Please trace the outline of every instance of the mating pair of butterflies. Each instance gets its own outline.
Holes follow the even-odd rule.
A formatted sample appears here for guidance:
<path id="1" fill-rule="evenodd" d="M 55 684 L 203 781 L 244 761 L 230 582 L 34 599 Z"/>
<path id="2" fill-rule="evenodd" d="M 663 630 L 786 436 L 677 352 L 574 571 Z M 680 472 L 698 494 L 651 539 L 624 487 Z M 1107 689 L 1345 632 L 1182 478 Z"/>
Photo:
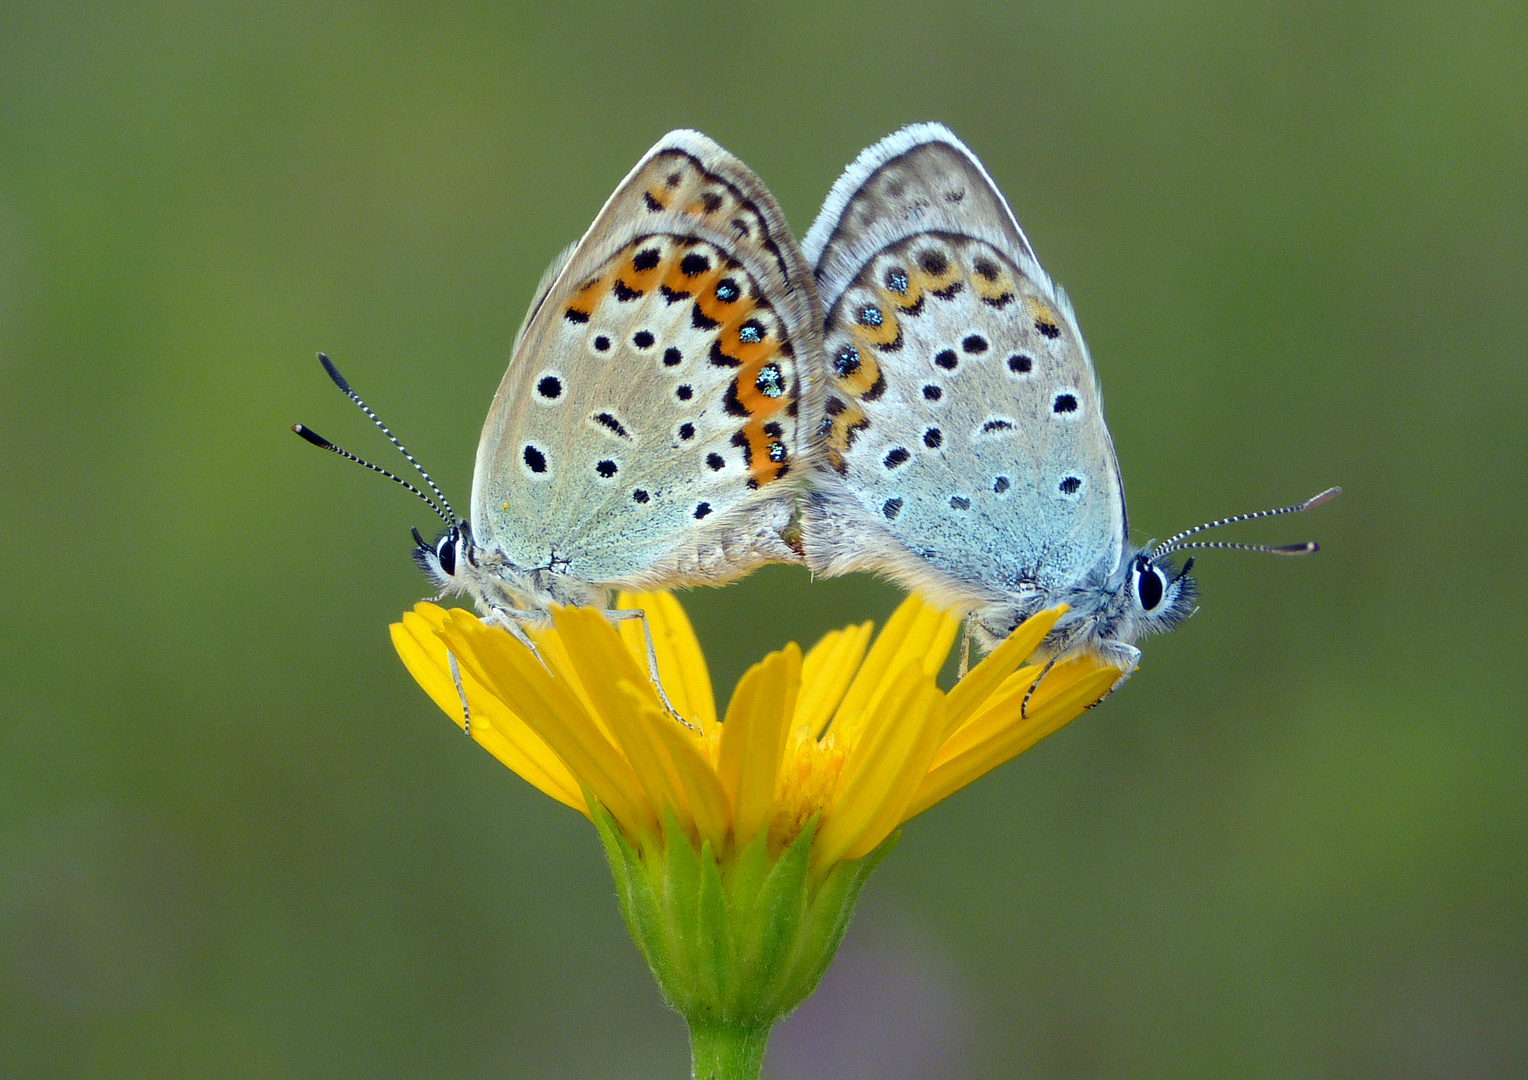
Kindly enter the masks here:
<path id="1" fill-rule="evenodd" d="M 618 187 L 583 238 L 554 260 L 539 285 L 486 420 L 476 457 L 470 522 L 458 520 L 432 482 L 448 529 L 431 545 L 416 536 L 416 558 L 442 594 L 469 595 L 486 615 L 508 625 L 558 604 L 606 604 L 608 590 L 725 583 L 769 562 L 802 562 L 824 576 L 875 570 L 968 617 L 971 634 L 988 648 L 1037 611 L 1063 602 L 1071 606 L 1041 649 L 1052 658 L 1086 649 L 1130 673 L 1138 662 L 1137 638 L 1173 626 L 1193 609 L 1194 583 L 1166 557 L 1185 545 L 1193 529 L 1149 550 L 1130 545 L 1119 466 L 1102 413 L 1098 382 L 1071 305 L 1042 269 L 1006 201 L 974 154 L 940 124 L 905 127 L 863 152 L 837 182 L 799 247 L 772 195 L 749 167 L 702 134 L 680 129 L 660 139 Z M 1261 550 L 1304 553 L 1314 544 Z"/>

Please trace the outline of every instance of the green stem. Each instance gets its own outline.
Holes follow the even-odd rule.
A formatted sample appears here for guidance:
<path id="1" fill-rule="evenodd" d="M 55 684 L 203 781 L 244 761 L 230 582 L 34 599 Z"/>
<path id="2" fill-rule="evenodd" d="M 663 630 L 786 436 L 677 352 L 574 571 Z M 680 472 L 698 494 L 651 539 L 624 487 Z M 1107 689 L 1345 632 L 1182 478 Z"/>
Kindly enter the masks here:
<path id="1" fill-rule="evenodd" d="M 692 1075 L 695 1080 L 759 1080 L 770 1031 L 768 1027 L 750 1028 L 711 1021 L 690 1022 L 692 1057 Z"/>

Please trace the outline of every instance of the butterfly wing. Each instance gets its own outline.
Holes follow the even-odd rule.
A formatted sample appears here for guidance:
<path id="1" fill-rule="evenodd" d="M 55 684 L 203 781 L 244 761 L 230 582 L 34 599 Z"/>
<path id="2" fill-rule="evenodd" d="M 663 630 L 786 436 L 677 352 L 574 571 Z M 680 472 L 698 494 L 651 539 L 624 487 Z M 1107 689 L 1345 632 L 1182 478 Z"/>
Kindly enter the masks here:
<path id="1" fill-rule="evenodd" d="M 1115 570 L 1124 546 L 1125 512 L 1116 457 L 1103 419 L 1097 379 L 1068 301 L 1044 273 L 1001 194 L 974 155 L 940 124 L 908 127 L 863 152 L 838 181 L 802 246 L 816 277 L 826 315 L 824 343 L 828 372 L 823 425 L 825 440 L 804 518 L 804 551 L 812 570 L 829 575 L 876 569 L 945 603 L 972 607 L 1021 595 L 1058 599 L 1086 579 Z"/>
<path id="2" fill-rule="evenodd" d="M 557 570 L 579 581 L 636 588 L 724 581 L 766 561 L 800 561 L 780 535 L 790 524 L 807 434 L 816 430 L 820 408 L 802 364 L 820 353 L 819 308 L 810 272 L 772 196 L 748 166 L 700 133 L 680 130 L 660 139 L 619 186 L 530 313 L 486 420 L 476 460 L 472 501 L 475 536 L 520 568 Z"/>

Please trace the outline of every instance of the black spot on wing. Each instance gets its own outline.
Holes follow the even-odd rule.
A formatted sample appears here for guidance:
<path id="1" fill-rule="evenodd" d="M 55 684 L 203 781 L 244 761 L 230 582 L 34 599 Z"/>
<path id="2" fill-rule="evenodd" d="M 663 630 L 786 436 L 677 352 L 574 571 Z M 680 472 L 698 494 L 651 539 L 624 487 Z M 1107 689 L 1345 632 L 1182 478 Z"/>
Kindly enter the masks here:
<path id="1" fill-rule="evenodd" d="M 745 417 L 749 415 L 747 408 L 742 404 L 739 398 L 735 379 L 728 381 L 726 392 L 723 399 L 724 411 L 729 415 L 737 417 Z"/>
<path id="2" fill-rule="evenodd" d="M 594 422 L 619 437 L 625 439 L 630 439 L 629 433 L 620 420 L 607 410 L 594 414 L 591 418 Z"/>
<path id="3" fill-rule="evenodd" d="M 761 395 L 767 398 L 779 398 L 784 394 L 785 389 L 783 374 L 779 366 L 773 363 L 768 363 L 762 367 L 755 381 L 755 387 Z"/>
<path id="4" fill-rule="evenodd" d="M 720 337 L 712 340 L 709 352 L 709 360 L 712 365 L 727 368 L 735 368 L 741 366 L 741 360 L 728 354 L 722 349 Z"/>

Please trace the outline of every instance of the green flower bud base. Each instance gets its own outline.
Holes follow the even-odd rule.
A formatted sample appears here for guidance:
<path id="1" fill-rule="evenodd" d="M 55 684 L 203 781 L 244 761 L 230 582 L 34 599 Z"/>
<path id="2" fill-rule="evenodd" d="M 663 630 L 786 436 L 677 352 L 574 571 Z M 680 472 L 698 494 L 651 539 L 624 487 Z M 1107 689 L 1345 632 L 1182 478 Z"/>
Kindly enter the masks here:
<path id="1" fill-rule="evenodd" d="M 838 948 L 865 879 L 896 842 L 896 832 L 866 857 L 834 866 L 818 881 L 809 871 L 816 821 L 811 821 L 791 845 L 772 858 L 763 834 L 740 851 L 718 858 L 707 841 L 698 848 L 672 814 L 666 815 L 662 845 L 633 846 L 608 813 L 591 802 L 629 931 L 652 970 L 666 1002 L 686 1019 L 691 1033 L 693 1073 L 696 1080 L 757 1080 L 771 1027 L 812 993 Z"/>

